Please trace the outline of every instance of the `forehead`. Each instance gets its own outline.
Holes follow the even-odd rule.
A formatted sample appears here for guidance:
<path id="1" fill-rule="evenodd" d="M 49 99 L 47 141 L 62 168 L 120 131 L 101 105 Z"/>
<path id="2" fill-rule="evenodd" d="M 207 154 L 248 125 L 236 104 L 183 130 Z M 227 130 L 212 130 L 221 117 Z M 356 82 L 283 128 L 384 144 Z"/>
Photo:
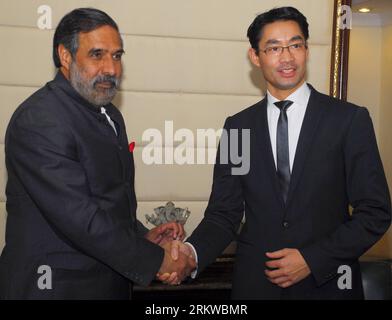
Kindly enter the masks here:
<path id="1" fill-rule="evenodd" d="M 92 31 L 84 33 L 83 32 L 79 34 L 79 49 L 84 50 L 88 50 L 92 48 L 111 50 L 117 50 L 122 48 L 121 39 L 119 34 L 117 30 L 110 26 L 102 26 Z"/>
<path id="2" fill-rule="evenodd" d="M 264 43 L 270 40 L 284 41 L 288 41 L 294 37 L 299 36 L 305 38 L 298 23 L 290 20 L 291 21 L 278 21 L 268 24 L 263 28 L 262 32 L 262 36 L 260 40 L 261 43 Z"/>

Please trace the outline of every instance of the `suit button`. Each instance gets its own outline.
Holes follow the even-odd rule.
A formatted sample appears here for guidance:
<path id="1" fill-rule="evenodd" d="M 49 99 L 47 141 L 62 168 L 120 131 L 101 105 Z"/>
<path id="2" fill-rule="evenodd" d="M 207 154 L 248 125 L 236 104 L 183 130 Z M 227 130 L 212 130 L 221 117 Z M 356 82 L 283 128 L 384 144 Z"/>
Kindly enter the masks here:
<path id="1" fill-rule="evenodd" d="M 124 148 L 120 145 L 118 146 L 119 150 L 122 150 Z"/>
<path id="2" fill-rule="evenodd" d="M 289 228 L 289 222 L 285 221 L 283 222 L 283 226 L 285 229 Z"/>

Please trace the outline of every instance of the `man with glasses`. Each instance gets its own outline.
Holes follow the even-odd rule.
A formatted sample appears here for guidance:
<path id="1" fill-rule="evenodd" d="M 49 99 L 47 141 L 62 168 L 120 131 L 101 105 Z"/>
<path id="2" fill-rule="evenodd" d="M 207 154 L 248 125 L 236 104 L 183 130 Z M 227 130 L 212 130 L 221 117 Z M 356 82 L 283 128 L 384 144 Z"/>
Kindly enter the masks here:
<path id="1" fill-rule="evenodd" d="M 220 150 L 215 165 L 212 192 L 204 218 L 185 244 L 178 242 L 171 248 L 174 255 L 180 250 L 198 258 L 198 273 L 214 260 L 234 238 L 245 212 L 246 221 L 239 235 L 233 279 L 232 297 L 236 299 L 363 299 L 363 293 L 358 258 L 380 239 L 390 225 L 391 207 L 389 192 L 378 150 L 371 120 L 367 109 L 334 99 L 319 92 L 306 82 L 306 65 L 309 54 L 307 42 L 309 35 L 307 20 L 297 9 L 283 6 L 258 15 L 248 29 L 248 35 L 251 46 L 249 53 L 250 61 L 262 72 L 267 83 L 267 94 L 263 100 L 226 120 L 224 129 L 250 129 L 250 172 L 241 176 L 232 174 L 233 163 L 226 164 L 220 160 Z M 349 266 L 351 271 L 351 288 L 347 290 L 338 286 L 338 271 L 341 266 Z M 349 209 L 350 204 L 353 209 L 351 215 Z"/>

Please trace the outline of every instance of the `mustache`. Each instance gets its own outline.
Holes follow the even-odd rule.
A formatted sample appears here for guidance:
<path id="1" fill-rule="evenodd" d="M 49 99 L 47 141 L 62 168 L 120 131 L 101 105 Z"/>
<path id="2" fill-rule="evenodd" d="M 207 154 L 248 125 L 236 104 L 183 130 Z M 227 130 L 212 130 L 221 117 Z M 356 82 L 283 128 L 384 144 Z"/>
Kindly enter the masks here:
<path id="1" fill-rule="evenodd" d="M 94 88 L 97 84 L 105 83 L 109 83 L 110 84 L 112 88 L 118 88 L 120 82 L 118 78 L 116 76 L 108 75 L 99 75 L 94 79 L 93 84 Z"/>
<path id="2" fill-rule="evenodd" d="M 283 64 L 278 67 L 278 71 L 281 71 L 285 69 L 297 69 L 297 65 L 295 64 Z"/>

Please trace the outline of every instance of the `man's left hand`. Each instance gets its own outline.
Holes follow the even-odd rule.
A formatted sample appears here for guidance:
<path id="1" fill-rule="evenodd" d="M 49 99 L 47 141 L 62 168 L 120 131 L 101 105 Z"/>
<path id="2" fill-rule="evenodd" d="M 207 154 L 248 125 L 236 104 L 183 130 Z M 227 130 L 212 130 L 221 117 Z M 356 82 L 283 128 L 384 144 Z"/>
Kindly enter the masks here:
<path id="1" fill-rule="evenodd" d="M 311 271 L 298 249 L 286 249 L 288 248 L 277 251 L 271 253 L 267 252 L 266 256 L 271 259 L 275 259 L 266 262 L 266 266 L 275 270 L 265 270 L 265 274 L 270 281 L 275 284 L 282 288 L 287 288 L 300 281 L 307 277 L 311 272 Z"/>
<path id="2" fill-rule="evenodd" d="M 184 227 L 179 223 L 174 222 L 170 222 L 161 225 L 150 230 L 145 236 L 146 239 L 152 242 L 161 246 L 173 240 L 178 240 L 182 241 L 185 236 Z"/>

